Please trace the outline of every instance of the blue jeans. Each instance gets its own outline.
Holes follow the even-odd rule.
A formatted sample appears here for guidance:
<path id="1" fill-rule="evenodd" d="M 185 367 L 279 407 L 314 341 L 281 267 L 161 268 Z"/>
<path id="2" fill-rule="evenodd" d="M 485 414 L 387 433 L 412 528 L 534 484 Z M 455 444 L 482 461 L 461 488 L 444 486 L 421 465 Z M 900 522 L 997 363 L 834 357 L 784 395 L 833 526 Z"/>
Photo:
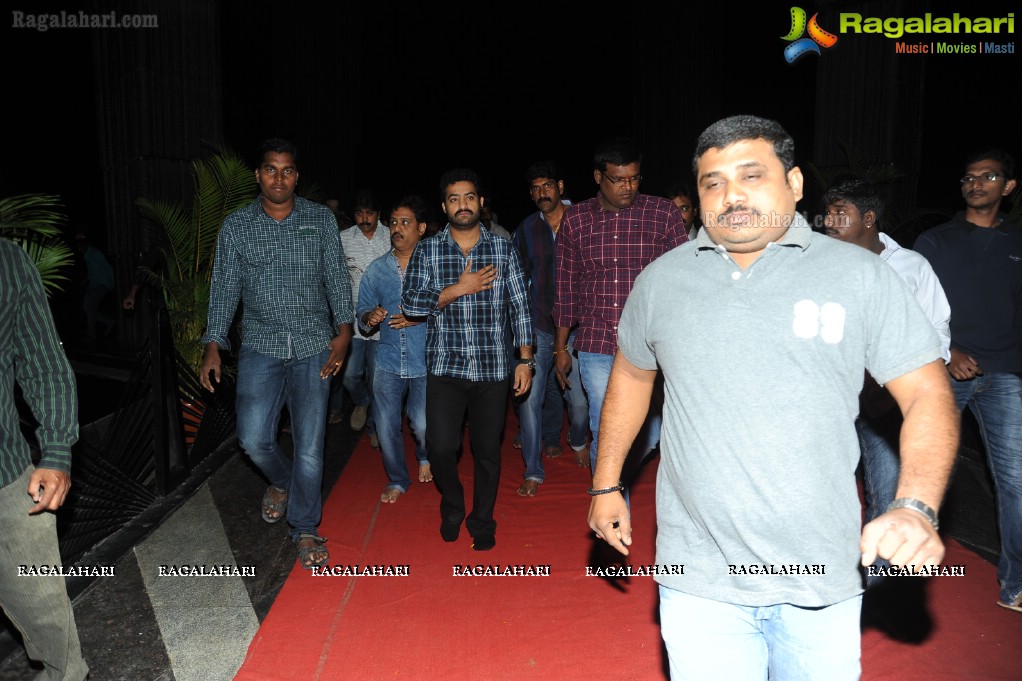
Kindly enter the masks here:
<path id="1" fill-rule="evenodd" d="M 580 376 L 588 398 L 591 436 L 590 455 L 592 470 L 595 471 L 597 458 L 600 418 L 609 380 L 614 356 L 597 353 L 578 352 Z M 656 446 L 659 440 L 661 421 L 661 415 L 658 407 L 651 403 L 646 420 L 632 447 L 632 453 L 637 452 L 641 460 Z"/>
<path id="2" fill-rule="evenodd" d="M 368 410 L 366 425 L 367 432 L 371 434 L 376 432 L 374 415 L 372 406 L 373 398 L 373 369 L 375 365 L 375 356 L 379 341 L 371 341 L 358 337 L 357 333 L 351 338 L 349 355 L 343 368 L 341 382 L 356 406 L 366 406 Z M 336 388 L 336 394 L 332 397 L 330 407 L 332 411 L 340 410 L 340 390 Z"/>
<path id="3" fill-rule="evenodd" d="M 18 565 L 34 567 L 60 565 L 55 515 L 49 511 L 29 516 L 29 510 L 34 504 L 27 492 L 30 477 L 34 469 L 30 466 L 18 479 L 0 489 L 0 582 L 0 607 L 21 634 L 28 657 L 43 664 L 43 670 L 34 679 L 78 681 L 86 677 L 88 669 L 82 655 L 72 607 L 67 594 L 64 578 L 57 576 L 18 576 Z"/>
<path id="4" fill-rule="evenodd" d="M 536 343 L 534 357 L 536 364 L 531 389 L 519 408 L 522 451 L 525 464 L 525 479 L 543 482 L 545 477 L 542 459 L 544 434 L 544 413 L 550 399 L 548 380 L 552 374 L 553 358 L 552 350 L 553 338 L 552 334 L 535 329 Z M 560 428 L 558 423 L 556 440 L 546 439 L 548 444 L 559 443 Z M 556 404 L 560 406 L 559 393 Z"/>
<path id="5" fill-rule="evenodd" d="M 896 496 L 900 465 L 898 452 L 901 425 L 903 420 L 899 409 L 895 408 L 877 417 L 858 417 L 855 422 L 862 457 L 864 490 L 866 503 L 865 522 L 870 522 L 884 513 Z M 867 575 L 867 584 L 872 585 L 882 580 L 882 575 L 871 576 Z M 891 564 L 887 560 L 878 557 L 874 564 L 879 567 L 887 567 Z"/>
<path id="6" fill-rule="evenodd" d="M 291 537 L 295 538 L 301 533 L 315 533 L 321 518 L 323 454 L 330 380 L 320 378 L 320 370 L 329 357 L 329 348 L 308 358 L 283 360 L 251 350 L 243 345 L 239 354 L 236 405 L 239 445 L 272 484 L 288 491 L 287 520 L 291 528 Z M 286 402 L 290 414 L 294 447 L 293 459 L 288 457 L 277 442 L 277 433 L 281 410 Z"/>
<path id="7" fill-rule="evenodd" d="M 857 681 L 861 675 L 860 630 L 861 594 L 826 607 L 805 608 L 784 604 L 761 607 L 740 606 L 698 597 L 660 586 L 661 633 L 668 651 L 671 681 L 734 681 L 773 681 Z"/>
<path id="8" fill-rule="evenodd" d="M 585 392 L 576 379 L 574 388 L 562 392 L 551 363 L 546 383 L 546 394 L 543 401 L 542 422 L 542 442 L 544 446 L 560 446 L 561 431 L 563 420 L 563 409 L 567 408 L 569 421 L 568 444 L 575 451 L 582 451 L 586 446 L 586 441 L 589 430 L 589 406 Z M 571 376 L 579 377 L 578 360 L 572 349 L 574 331 L 569 338 L 567 351 L 572 360 Z M 521 419 L 521 402 L 514 400 L 515 414 Z M 521 426 L 515 441 L 520 444 L 522 440 L 522 431 Z"/>
<path id="9" fill-rule="evenodd" d="M 1012 373 L 988 373 L 967 381 L 951 380 L 957 406 L 961 410 L 968 406 L 976 418 L 986 451 L 989 470 L 994 483 L 1001 547 L 998 568 L 998 579 L 1001 585 L 1000 597 L 1003 602 L 1010 603 L 1022 593 L 1022 378 Z"/>
<path id="10" fill-rule="evenodd" d="M 563 405 L 567 404 L 569 411 L 569 445 L 577 451 L 584 448 L 589 415 L 589 405 L 584 392 L 576 383 L 575 387 L 562 393 L 554 371 L 553 334 L 534 329 L 536 340 L 536 350 L 534 356 L 536 367 L 533 379 L 533 387 L 519 409 L 523 457 L 526 465 L 525 480 L 544 481 L 542 455 L 543 445 L 559 447 Z M 578 376 L 578 364 L 572 353 L 572 376 Z M 569 337 L 569 353 L 574 334 Z"/>
<path id="11" fill-rule="evenodd" d="M 412 434 L 416 442 L 416 458 L 420 464 L 429 463 L 425 447 L 426 413 L 426 377 L 403 378 L 398 374 L 376 367 L 374 375 L 374 408 L 377 418 L 376 423 L 384 467 L 389 480 L 388 489 L 399 489 L 403 493 L 410 487 L 410 481 L 405 458 L 405 449 L 402 431 L 402 405 L 408 417 Z"/>

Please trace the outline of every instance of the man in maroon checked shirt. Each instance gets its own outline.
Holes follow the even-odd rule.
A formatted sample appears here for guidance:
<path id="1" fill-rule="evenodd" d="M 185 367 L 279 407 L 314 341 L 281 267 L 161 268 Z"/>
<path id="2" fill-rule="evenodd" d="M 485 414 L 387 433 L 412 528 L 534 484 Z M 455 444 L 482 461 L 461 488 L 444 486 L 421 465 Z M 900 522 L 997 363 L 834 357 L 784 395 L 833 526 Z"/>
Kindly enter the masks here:
<path id="1" fill-rule="evenodd" d="M 571 206 L 564 217 L 556 245 L 556 295 L 553 314 L 555 325 L 555 350 L 564 350 L 572 326 L 579 325 L 573 346 L 578 354 L 581 383 L 588 395 L 592 439 L 590 449 L 591 468 L 595 471 L 600 417 L 617 343 L 617 327 L 624 304 L 636 277 L 649 263 L 687 240 L 685 227 L 677 208 L 668 200 L 639 193 L 642 153 L 631 139 L 617 137 L 601 142 L 594 155 L 594 179 L 599 188 L 596 197 Z M 659 441 L 660 413 L 652 409 L 634 448 L 645 456 Z M 555 353 L 555 371 L 563 389 L 576 378 L 568 376 L 572 362 L 565 351 Z"/>

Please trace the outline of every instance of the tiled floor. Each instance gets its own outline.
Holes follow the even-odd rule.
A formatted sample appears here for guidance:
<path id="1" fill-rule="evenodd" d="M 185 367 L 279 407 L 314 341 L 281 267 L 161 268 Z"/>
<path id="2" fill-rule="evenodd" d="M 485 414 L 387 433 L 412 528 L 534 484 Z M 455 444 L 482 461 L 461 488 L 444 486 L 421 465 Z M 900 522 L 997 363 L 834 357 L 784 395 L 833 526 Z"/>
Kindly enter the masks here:
<path id="1" fill-rule="evenodd" d="M 221 455 L 227 459 L 207 480 L 199 481 L 188 499 L 145 538 L 121 550 L 119 555 L 99 559 L 115 566 L 115 576 L 95 579 L 75 600 L 74 608 L 84 655 L 91 668 L 91 681 L 175 681 L 231 679 L 244 657 L 250 641 L 294 565 L 296 554 L 284 523 L 269 525 L 260 519 L 259 504 L 267 483 L 232 443 Z M 360 435 L 349 430 L 346 422 L 328 427 L 324 479 L 324 496 L 336 482 Z M 160 565 L 219 565 L 227 563 L 254 567 L 254 577 L 175 578 L 159 575 Z M 19 648 L 0 663 L 0 681 L 30 679 L 36 674 Z"/>

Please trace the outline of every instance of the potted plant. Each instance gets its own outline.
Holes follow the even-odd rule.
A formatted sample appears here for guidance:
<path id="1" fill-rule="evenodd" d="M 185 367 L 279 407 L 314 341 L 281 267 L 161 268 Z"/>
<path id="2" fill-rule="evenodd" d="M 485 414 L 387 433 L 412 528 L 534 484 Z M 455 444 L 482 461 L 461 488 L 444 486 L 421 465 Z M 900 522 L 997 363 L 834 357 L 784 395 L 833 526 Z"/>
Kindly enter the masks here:
<path id="1" fill-rule="evenodd" d="M 206 329 L 212 269 L 218 235 L 226 216 L 253 200 L 257 190 L 254 173 L 238 155 L 222 149 L 207 159 L 193 161 L 195 194 L 191 211 L 177 204 L 140 198 L 135 201 L 145 223 L 154 231 L 157 243 L 161 244 L 163 266 L 159 269 L 145 269 L 147 276 L 160 288 L 170 322 L 175 348 L 183 361 L 179 363 L 179 372 L 186 371 L 188 376 L 179 375 L 179 385 L 186 395 L 181 399 L 182 417 L 186 432 L 186 444 L 192 444 L 204 407 L 195 388 L 201 368 L 204 348 L 200 340 Z"/>
<path id="2" fill-rule="evenodd" d="M 58 210 L 61 206 L 60 198 L 56 195 L 40 194 L 27 194 L 0 199 L 0 236 L 18 243 L 31 257 L 40 273 L 44 289 L 48 296 L 61 289 L 63 284 L 68 278 L 64 271 L 73 264 L 74 256 L 68 245 L 61 240 L 61 227 L 66 217 Z"/>

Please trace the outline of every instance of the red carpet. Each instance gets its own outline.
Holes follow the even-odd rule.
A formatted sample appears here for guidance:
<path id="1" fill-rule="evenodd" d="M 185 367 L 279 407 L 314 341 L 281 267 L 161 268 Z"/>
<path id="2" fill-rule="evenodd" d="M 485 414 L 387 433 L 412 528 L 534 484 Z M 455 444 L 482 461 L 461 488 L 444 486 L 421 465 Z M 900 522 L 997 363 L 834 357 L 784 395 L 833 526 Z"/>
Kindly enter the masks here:
<path id="1" fill-rule="evenodd" d="M 330 538 L 331 566 L 408 566 L 409 576 L 314 576 L 297 565 L 253 641 L 237 680 L 270 681 L 277 679 L 428 680 L 574 679 L 653 680 L 667 678 L 656 616 L 656 589 L 651 577 L 611 580 L 586 575 L 586 566 L 598 564 L 586 525 L 588 473 L 575 467 L 569 450 L 559 459 L 545 460 L 547 480 L 535 498 L 523 499 L 515 494 L 523 469 L 520 452 L 511 448 L 508 436 L 497 508 L 497 548 L 488 552 L 473 552 L 466 532 L 452 545 L 439 538 L 439 496 L 433 485 L 417 484 L 394 505 L 378 502 L 386 480 L 378 454 L 362 439 L 326 504 L 320 533 Z M 932 618 L 928 634 L 908 625 L 906 638 L 922 643 L 901 643 L 870 627 L 863 635 L 863 680 L 1022 680 L 1022 615 L 994 606 L 997 593 L 994 567 L 951 540 L 946 564 L 966 564 L 966 577 L 929 578 L 920 594 Z M 631 497 L 636 529 L 631 565 L 653 562 L 653 492 L 656 462 L 645 467 Z M 515 577 L 453 576 L 454 568 L 468 565 L 549 566 L 550 576 Z M 460 462 L 467 500 L 471 501 L 471 454 Z M 894 621 L 912 611 L 911 603 L 896 611 Z"/>

